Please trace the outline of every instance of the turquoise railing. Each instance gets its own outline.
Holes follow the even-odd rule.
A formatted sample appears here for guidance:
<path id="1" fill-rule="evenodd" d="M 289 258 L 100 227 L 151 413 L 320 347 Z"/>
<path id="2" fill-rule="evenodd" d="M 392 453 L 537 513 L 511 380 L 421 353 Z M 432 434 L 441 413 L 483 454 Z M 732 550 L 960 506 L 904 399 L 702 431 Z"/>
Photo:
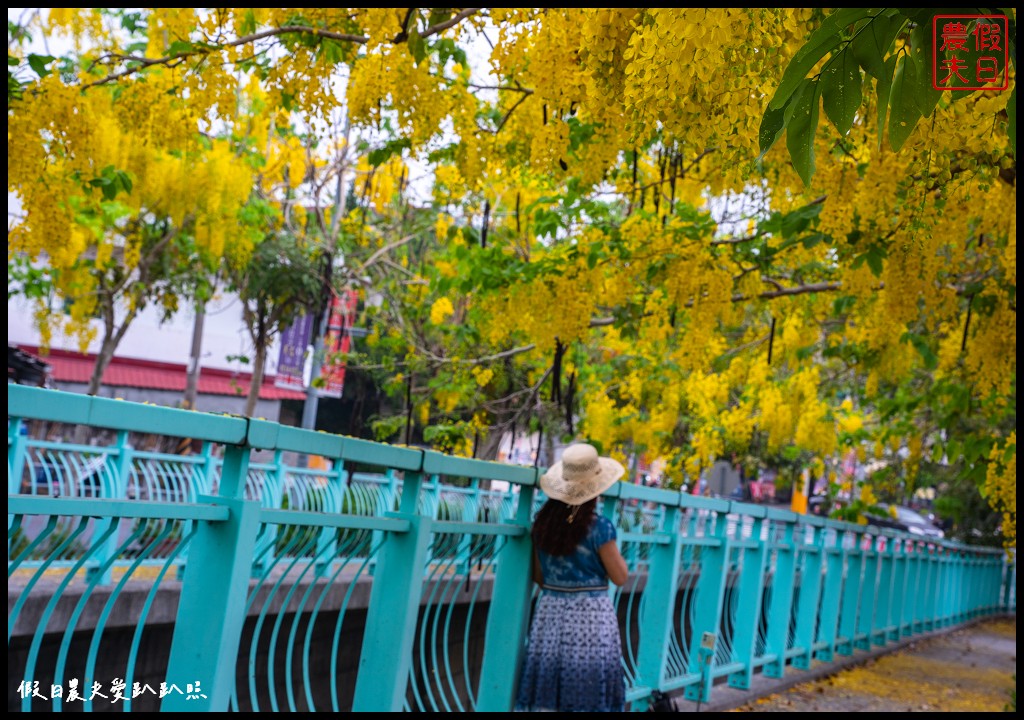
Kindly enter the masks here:
<path id="1" fill-rule="evenodd" d="M 536 485 L 539 469 L 460 458 L 268 423 L 9 385 L 9 622 L 9 710 L 504 711 L 510 709 L 535 591 L 530 581 L 530 523 L 543 498 Z M 923 540 L 891 531 L 730 501 L 620 483 L 603 496 L 600 509 L 615 522 L 631 574 L 625 586 L 609 591 L 620 614 L 630 710 L 644 710 L 655 689 L 707 702 L 719 685 L 747 689 L 756 673 L 772 677 L 923 633 L 1016 609 L 1016 564 L 1002 550 Z M 37 421 L 96 429 L 92 435 L 113 438 L 109 445 L 78 445 L 35 439 L 27 430 Z M 134 450 L 130 439 L 141 434 L 191 439 L 202 451 L 184 456 Z M 327 458 L 327 468 L 312 467 L 311 457 Z"/>

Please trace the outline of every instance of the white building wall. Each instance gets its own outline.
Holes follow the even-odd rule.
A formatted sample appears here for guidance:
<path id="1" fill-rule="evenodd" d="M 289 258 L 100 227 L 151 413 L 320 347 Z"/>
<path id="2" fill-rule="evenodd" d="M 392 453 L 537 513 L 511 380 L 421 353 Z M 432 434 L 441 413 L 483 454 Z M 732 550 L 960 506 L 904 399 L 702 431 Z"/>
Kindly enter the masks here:
<path id="1" fill-rule="evenodd" d="M 138 315 L 115 352 L 117 356 L 130 358 L 188 365 L 195 317 L 194 308 L 181 309 L 166 323 L 160 323 L 160 314 L 156 308 L 149 307 Z M 217 368 L 234 371 L 251 372 L 253 364 L 238 360 L 239 355 L 253 359 L 253 346 L 242 320 L 242 305 L 236 296 L 226 294 L 216 297 L 208 304 L 204 324 L 201 360 L 203 368 Z M 30 302 L 19 295 L 8 300 L 8 343 L 40 346 L 41 337 L 33 322 L 33 310 Z M 52 335 L 51 348 L 78 352 L 82 350 L 76 339 L 56 330 Z M 276 338 L 268 351 L 266 374 L 273 375 L 277 371 L 279 344 Z M 97 331 L 96 338 L 85 351 L 97 354 L 102 340 L 102 324 L 98 320 L 92 322 Z"/>

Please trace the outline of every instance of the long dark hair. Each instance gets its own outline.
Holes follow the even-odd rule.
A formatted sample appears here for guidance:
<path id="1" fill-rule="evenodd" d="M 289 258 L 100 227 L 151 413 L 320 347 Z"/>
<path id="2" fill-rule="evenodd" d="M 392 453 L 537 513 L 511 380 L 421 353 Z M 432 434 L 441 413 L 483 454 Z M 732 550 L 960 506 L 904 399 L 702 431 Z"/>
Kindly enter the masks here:
<path id="1" fill-rule="evenodd" d="M 531 535 L 535 548 L 553 556 L 569 556 L 586 536 L 594 520 L 597 498 L 593 498 L 579 506 L 572 506 L 555 499 L 548 499 L 538 512 L 533 524 Z"/>

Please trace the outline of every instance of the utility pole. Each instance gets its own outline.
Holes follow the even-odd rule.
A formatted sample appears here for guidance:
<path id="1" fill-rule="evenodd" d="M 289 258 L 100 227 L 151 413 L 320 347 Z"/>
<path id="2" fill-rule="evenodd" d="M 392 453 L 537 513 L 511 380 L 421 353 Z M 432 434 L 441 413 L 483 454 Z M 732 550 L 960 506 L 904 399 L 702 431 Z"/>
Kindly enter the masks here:
<path id="1" fill-rule="evenodd" d="M 313 348 L 310 381 L 306 389 L 306 397 L 303 408 L 301 427 L 305 429 L 315 429 L 320 394 L 315 386 L 323 363 L 324 343 L 323 334 L 328 325 L 332 306 L 333 293 L 331 280 L 339 226 L 341 217 L 346 212 L 347 196 L 345 177 L 349 152 L 350 123 L 346 117 L 344 132 L 344 146 L 342 150 L 336 186 L 335 210 L 331 217 L 322 296 L 325 306 L 320 315 L 313 318 Z"/>

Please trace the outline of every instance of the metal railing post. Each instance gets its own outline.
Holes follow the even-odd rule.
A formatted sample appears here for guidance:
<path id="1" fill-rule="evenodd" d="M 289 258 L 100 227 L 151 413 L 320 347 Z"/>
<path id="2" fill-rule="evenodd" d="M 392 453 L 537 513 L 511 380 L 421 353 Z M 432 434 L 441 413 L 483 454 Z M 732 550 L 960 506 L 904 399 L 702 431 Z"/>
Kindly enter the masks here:
<path id="1" fill-rule="evenodd" d="M 800 584 L 797 601 L 794 645 L 800 651 L 792 657 L 792 666 L 798 669 L 810 669 L 813 656 L 822 586 L 822 569 L 824 554 L 820 538 L 820 518 L 813 516 L 805 516 L 800 527 L 804 540 L 800 545 L 801 565 Z M 811 542 L 806 542 L 806 537 L 809 533 Z"/>
<path id="2" fill-rule="evenodd" d="M 912 553 L 909 563 L 909 573 L 907 587 L 912 591 L 907 594 L 908 602 L 904 603 L 902 631 L 903 636 L 908 637 L 920 631 L 919 622 L 924 600 L 922 592 L 923 562 L 923 543 L 916 541 L 911 541 Z"/>
<path id="3" fill-rule="evenodd" d="M 8 450 L 9 472 L 8 478 L 9 494 L 15 494 L 20 491 L 28 440 L 27 434 L 23 434 L 26 428 L 25 420 L 18 418 L 11 418 L 9 422 L 8 435 Z"/>
<path id="4" fill-rule="evenodd" d="M 766 677 L 780 678 L 784 676 L 786 664 L 786 654 L 796 572 L 795 533 L 795 523 L 785 523 L 782 539 L 776 547 L 776 559 L 771 588 L 771 597 L 768 615 L 766 646 L 766 655 L 770 658 L 764 666 L 762 671 Z"/>
<path id="5" fill-rule="evenodd" d="M 190 549 L 190 561 L 186 566 L 170 651 L 167 673 L 168 683 L 191 684 L 202 691 L 192 695 L 170 693 L 162 700 L 161 711 L 181 712 L 188 711 L 226 712 L 234 685 L 239 644 L 246 615 L 245 609 L 255 542 L 259 527 L 260 507 L 259 502 L 242 500 L 249 459 L 249 445 L 227 447 L 221 474 L 220 496 L 202 496 L 199 501 L 227 507 L 231 514 L 226 522 L 200 521 Z"/>
<path id="6" fill-rule="evenodd" d="M 376 579 L 372 585 L 352 708 L 353 712 L 381 711 L 397 712 L 403 709 L 412 660 L 412 651 L 423 588 L 424 569 L 431 535 L 432 519 L 415 513 L 415 505 L 423 478 L 422 473 L 409 471 L 405 474 L 400 512 L 384 516 L 408 520 L 411 525 L 409 532 L 388 534 L 382 546 L 374 574 Z"/>
<path id="7" fill-rule="evenodd" d="M 685 696 L 688 700 L 705 702 L 709 699 L 713 680 L 711 671 L 714 655 L 705 658 L 701 650 L 704 633 L 711 633 L 718 638 L 728 575 L 727 561 L 729 554 L 729 540 L 727 536 L 727 520 L 725 512 L 720 512 L 716 519 L 713 536 L 716 543 L 702 547 L 699 575 L 696 592 L 701 601 L 698 605 L 693 620 L 693 631 L 689 659 L 691 672 L 701 674 L 702 681 L 685 688 Z M 709 665 L 702 674 L 701 663 Z"/>
<path id="8" fill-rule="evenodd" d="M 939 546 L 934 543 L 929 543 L 924 560 L 924 587 L 922 607 L 922 616 L 920 622 L 921 632 L 934 630 L 938 625 L 937 589 L 938 577 L 938 558 Z"/>
<path id="9" fill-rule="evenodd" d="M 821 623 L 818 634 L 822 645 L 816 652 L 817 659 L 824 662 L 833 662 L 835 654 L 838 630 L 838 620 L 842 594 L 844 554 L 842 547 L 842 534 L 827 526 L 817 537 L 824 557 L 825 571 L 821 598 Z"/>
<path id="10" fill-rule="evenodd" d="M 877 618 L 879 611 L 879 597 L 881 589 L 879 585 L 881 556 L 877 535 L 866 531 L 861 540 L 864 557 L 864 571 L 861 597 L 854 641 L 854 646 L 859 649 L 870 650 L 874 629 L 877 624 Z"/>
<path id="11" fill-rule="evenodd" d="M 761 516 L 754 517 L 751 538 L 756 544 L 741 549 L 742 559 L 738 581 L 736 618 L 732 645 L 734 661 L 743 664 L 743 669 L 728 675 L 728 687 L 750 689 L 753 676 L 757 632 L 761 619 L 762 599 L 764 591 L 765 573 L 768 557 L 768 540 L 762 540 L 761 535 L 765 529 L 771 530 L 773 522 L 765 517 L 768 513 L 761 507 L 754 507 L 749 513 L 761 512 Z"/>
<path id="12" fill-rule="evenodd" d="M 890 624 L 886 634 L 886 642 L 897 641 L 901 636 L 902 608 L 906 598 L 907 559 L 906 554 L 906 545 L 908 541 L 903 538 L 896 538 L 893 556 L 893 585 Z"/>
<path id="13" fill-rule="evenodd" d="M 9 421 L 8 438 L 9 445 L 8 450 L 9 472 L 8 478 L 9 494 L 16 494 L 20 492 L 27 448 L 28 436 L 22 432 L 26 427 L 24 419 L 12 417 Z M 8 553 L 8 559 L 10 563 L 11 536 L 9 534 L 7 543 Z"/>
<path id="14" fill-rule="evenodd" d="M 341 458 L 330 458 L 330 467 L 327 473 L 327 483 L 324 512 L 336 514 L 342 514 L 344 509 L 345 480 L 346 472 Z M 318 558 L 315 569 L 316 575 L 321 577 L 332 568 L 337 551 L 337 530 L 330 528 L 323 528 L 317 540 L 314 557 Z"/>
<path id="15" fill-rule="evenodd" d="M 471 478 L 470 485 L 466 494 L 462 510 L 461 521 L 468 523 L 474 523 L 479 522 L 480 500 L 480 482 L 478 478 Z M 457 553 L 457 573 L 464 574 L 471 572 L 473 558 L 474 540 L 472 535 L 466 534 L 459 542 Z"/>
<path id="16" fill-rule="evenodd" d="M 845 575 L 839 619 L 838 638 L 836 652 L 841 655 L 851 656 L 854 651 L 854 640 L 857 628 L 856 623 L 861 592 L 863 569 L 863 549 L 857 545 L 856 530 L 847 525 L 843 531 L 844 535 Z"/>
<path id="17" fill-rule="evenodd" d="M 529 532 L 531 524 L 531 510 L 535 492 L 533 486 L 522 486 L 515 517 L 511 522 L 525 529 L 522 535 L 508 536 L 500 553 L 496 568 L 491 605 L 488 613 L 484 645 L 485 651 L 482 663 L 476 712 L 510 712 L 514 702 L 525 639 L 527 635 L 532 594 L 531 564 L 532 560 L 532 543 Z"/>
<path id="18" fill-rule="evenodd" d="M 659 690 L 665 672 L 674 625 L 674 612 L 678 590 L 679 568 L 682 551 L 682 540 L 680 512 L 679 507 L 667 507 L 659 531 L 668 535 L 670 542 L 653 544 L 649 549 L 647 582 L 644 588 L 640 616 L 635 685 Z"/>
<path id="19" fill-rule="evenodd" d="M 893 622 L 894 574 L 894 555 L 896 545 L 892 531 L 883 531 L 880 537 L 882 545 L 879 549 L 878 591 L 876 597 L 876 606 L 870 640 L 872 645 L 884 645 Z"/>
<path id="20" fill-rule="evenodd" d="M 266 472 L 267 481 L 263 488 L 262 496 L 258 501 L 261 507 L 277 510 L 282 508 L 287 469 L 283 461 L 283 452 L 279 449 L 275 451 L 272 471 Z M 274 564 L 276 560 L 276 547 L 279 536 L 285 526 L 268 524 L 257 539 L 254 551 L 251 573 L 254 578 L 261 576 L 266 568 Z"/>
<path id="21" fill-rule="evenodd" d="M 131 471 L 133 450 L 129 442 L 129 432 L 122 430 L 117 433 L 117 456 L 112 460 L 108 455 L 105 466 L 110 469 L 109 482 L 100 482 L 101 497 L 112 499 L 124 499 L 127 494 L 128 477 Z M 112 563 L 108 562 L 116 552 L 120 540 L 118 531 L 110 534 L 96 549 L 94 560 L 90 560 L 86 572 L 86 579 L 100 585 L 109 585 L 112 581 Z M 111 518 L 95 518 L 93 522 L 92 537 L 97 539 L 106 536 L 108 528 L 121 521 Z M 106 474 L 101 473 L 100 478 L 106 478 Z"/>

